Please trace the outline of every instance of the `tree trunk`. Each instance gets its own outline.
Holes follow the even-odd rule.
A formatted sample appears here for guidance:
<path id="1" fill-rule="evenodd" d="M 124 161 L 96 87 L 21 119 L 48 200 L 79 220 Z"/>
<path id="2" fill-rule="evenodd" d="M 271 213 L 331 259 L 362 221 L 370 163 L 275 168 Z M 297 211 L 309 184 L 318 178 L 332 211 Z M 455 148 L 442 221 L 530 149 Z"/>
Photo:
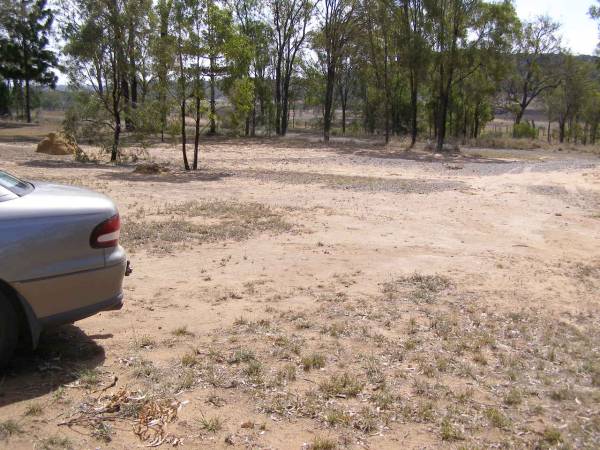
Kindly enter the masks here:
<path id="1" fill-rule="evenodd" d="M 183 48 L 181 35 L 181 31 L 180 29 L 178 39 L 179 55 L 178 53 L 179 63 L 180 77 L 179 81 L 180 97 L 181 138 L 182 138 L 182 153 L 185 170 L 189 171 L 190 168 L 187 156 L 186 145 L 186 105 L 186 100 L 185 75 L 183 61 Z"/>
<path id="2" fill-rule="evenodd" d="M 180 109 L 181 111 L 181 127 L 182 149 L 182 153 L 184 165 L 185 170 L 190 170 L 189 163 L 187 158 L 186 143 L 186 125 L 185 121 L 186 117 L 186 106 L 185 97 L 181 101 Z"/>
<path id="3" fill-rule="evenodd" d="M 276 90 L 275 95 L 276 113 L 275 118 L 275 130 L 277 135 L 282 135 L 281 127 L 282 123 L 282 67 L 281 69 L 282 61 L 281 62 L 282 56 L 278 54 L 278 59 L 276 67 L 275 86 Z"/>
<path id="4" fill-rule="evenodd" d="M 564 143 L 565 135 L 566 120 L 563 118 L 559 118 L 559 141 L 561 144 Z"/>
<path id="5" fill-rule="evenodd" d="M 384 92 L 386 97 L 384 101 L 385 115 L 385 143 L 388 144 L 390 140 L 390 93 L 388 75 L 388 55 L 387 38 L 387 34 L 384 29 Z"/>
<path id="6" fill-rule="evenodd" d="M 280 135 L 285 136 L 287 132 L 288 127 L 289 115 L 289 88 L 291 73 L 285 77 L 283 87 L 281 94 L 281 114 Z"/>
<path id="7" fill-rule="evenodd" d="M 515 125 L 519 125 L 521 123 L 526 107 L 522 106 L 524 105 L 519 105 L 519 111 L 517 111 L 515 119 Z"/>
<path id="8" fill-rule="evenodd" d="M 333 98 L 333 93 L 335 85 L 335 66 L 330 62 L 327 69 L 326 90 L 325 94 L 324 115 L 324 122 L 323 133 L 324 141 L 328 142 L 330 138 L 330 133 L 332 120 Z"/>
<path id="9" fill-rule="evenodd" d="M 193 170 L 197 170 L 198 166 L 199 141 L 200 133 L 200 105 L 201 105 L 199 92 L 196 92 L 195 101 L 195 130 L 194 145 L 193 166 Z"/>
<path id="10" fill-rule="evenodd" d="M 411 70 L 410 82 L 411 88 L 411 141 L 410 148 L 414 147 L 416 143 L 418 131 L 418 83 L 415 76 L 414 71 Z"/>
<path id="11" fill-rule="evenodd" d="M 138 85 L 137 78 L 134 73 L 132 76 L 130 83 L 131 89 L 131 107 L 133 111 L 137 108 L 138 98 Z"/>
<path id="12" fill-rule="evenodd" d="M 134 127 L 133 111 L 137 108 L 137 93 L 138 87 L 136 74 L 137 70 L 135 60 L 135 39 L 136 37 L 135 28 L 132 21 L 130 21 L 128 32 L 128 37 L 127 52 L 128 62 L 127 60 L 130 94 L 130 98 L 128 116 L 126 122 L 126 127 L 128 131 L 133 131 Z"/>
<path id="13" fill-rule="evenodd" d="M 30 83 L 29 79 L 25 79 L 25 110 L 27 123 L 31 123 L 31 114 L 30 95 Z"/>
<path id="14" fill-rule="evenodd" d="M 115 124 L 113 136 L 113 143 L 111 151 L 111 162 L 116 162 L 118 155 L 118 150 L 120 138 L 121 126 L 121 122 L 120 113 L 117 108 L 114 114 L 114 118 Z"/>
<path id="15" fill-rule="evenodd" d="M 257 118 L 256 105 L 256 95 L 253 100 L 252 118 L 251 127 L 251 136 L 255 138 L 256 132 L 256 122 Z"/>
<path id="16" fill-rule="evenodd" d="M 215 67 L 214 68 L 215 62 L 214 57 L 211 57 L 210 60 L 210 112 L 210 126 L 209 135 L 216 135 L 216 100 L 215 95 L 216 85 L 215 87 L 216 82 Z"/>

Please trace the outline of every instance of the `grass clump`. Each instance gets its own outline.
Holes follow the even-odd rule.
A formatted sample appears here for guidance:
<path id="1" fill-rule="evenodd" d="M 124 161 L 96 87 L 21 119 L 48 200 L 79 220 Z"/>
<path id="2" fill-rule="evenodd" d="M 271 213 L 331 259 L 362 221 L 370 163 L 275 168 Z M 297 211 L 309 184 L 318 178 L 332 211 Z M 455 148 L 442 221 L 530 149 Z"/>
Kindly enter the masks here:
<path id="1" fill-rule="evenodd" d="M 405 294 L 405 298 L 415 303 L 435 303 L 438 294 L 450 287 L 451 283 L 447 277 L 439 275 L 426 275 L 415 273 L 415 274 L 398 278 L 382 284 L 382 291 L 386 299 L 391 301 L 401 299 L 408 288 L 408 293 Z"/>
<path id="2" fill-rule="evenodd" d="M 256 359 L 254 352 L 248 349 L 242 348 L 236 350 L 228 361 L 231 365 L 232 364 L 246 363 Z"/>
<path id="3" fill-rule="evenodd" d="M 182 366 L 187 367 L 193 367 L 197 366 L 200 362 L 200 360 L 196 352 L 189 352 L 184 354 L 181 358 L 181 362 Z"/>
<path id="4" fill-rule="evenodd" d="M 310 448 L 312 450 L 336 450 L 338 447 L 337 442 L 329 438 L 321 437 L 317 437 L 311 445 Z"/>
<path id="5" fill-rule="evenodd" d="M 223 428 L 224 420 L 217 416 L 209 417 L 202 415 L 199 421 L 200 428 L 204 431 L 211 433 L 217 433 Z"/>
<path id="6" fill-rule="evenodd" d="M 538 448 L 545 449 L 553 447 L 563 442 L 563 438 L 560 431 L 555 428 L 550 427 L 545 429 L 543 433 L 539 443 Z"/>
<path id="7" fill-rule="evenodd" d="M 521 392 L 517 389 L 515 388 L 511 388 L 510 390 L 504 398 L 504 403 L 507 405 L 512 406 L 520 404 L 522 401 L 522 396 Z"/>
<path id="8" fill-rule="evenodd" d="M 42 415 L 43 411 L 43 407 L 38 403 L 32 403 L 26 407 L 24 414 L 26 416 L 32 416 L 36 417 Z"/>
<path id="9" fill-rule="evenodd" d="M 153 347 L 156 343 L 156 341 L 151 336 L 145 335 L 137 339 L 135 343 L 135 347 L 142 349 L 149 348 Z"/>
<path id="10" fill-rule="evenodd" d="M 39 446 L 36 446 L 36 449 L 45 450 L 68 450 L 74 448 L 71 442 L 67 437 L 51 436 L 40 441 Z"/>
<path id="11" fill-rule="evenodd" d="M 322 381 L 319 386 L 321 391 L 328 397 L 355 397 L 363 390 L 363 384 L 356 379 L 356 377 L 350 375 L 350 374 L 346 372 L 342 374 L 335 374 L 330 379 Z"/>
<path id="12" fill-rule="evenodd" d="M 22 433 L 23 431 L 20 426 L 16 421 L 10 419 L 0 423 L 0 439 L 4 440 L 13 435 Z"/>
<path id="13" fill-rule="evenodd" d="M 448 418 L 443 418 L 441 425 L 441 439 L 444 441 L 450 441 L 448 442 L 462 440 L 465 438 L 464 437 L 461 431 L 456 428 Z"/>
<path id="14" fill-rule="evenodd" d="M 326 359 L 324 355 L 319 353 L 312 353 L 312 354 L 302 357 L 301 361 L 304 371 L 309 371 L 313 369 L 320 369 L 324 367 L 326 362 Z"/>
<path id="15" fill-rule="evenodd" d="M 177 328 L 172 331 L 172 335 L 176 336 L 177 337 L 193 337 L 194 333 L 188 330 L 186 326 L 182 326 Z"/>
<path id="16" fill-rule="evenodd" d="M 247 364 L 243 371 L 246 376 L 252 381 L 258 384 L 262 382 L 263 372 L 264 372 L 263 365 L 259 361 L 255 360 L 250 360 Z"/>
<path id="17" fill-rule="evenodd" d="M 100 381 L 100 373 L 95 369 L 84 369 L 78 372 L 78 379 L 81 385 L 85 387 L 92 387 L 97 385 Z"/>
<path id="18" fill-rule="evenodd" d="M 502 429 L 507 429 L 510 425 L 510 421 L 501 411 L 496 408 L 490 407 L 485 410 L 485 414 L 491 426 Z"/>
<path id="19" fill-rule="evenodd" d="M 112 441 L 112 430 L 110 425 L 103 423 L 105 422 L 101 422 L 96 425 L 92 431 L 92 436 L 101 442 L 108 443 Z"/>
<path id="20" fill-rule="evenodd" d="M 348 426 L 351 421 L 351 416 L 344 411 L 340 409 L 334 408 L 326 410 L 323 417 L 325 421 L 329 426 L 334 427 L 337 425 Z"/>
<path id="21" fill-rule="evenodd" d="M 276 384 L 281 385 L 287 382 L 291 382 L 296 380 L 296 366 L 292 364 L 287 364 L 278 370 L 275 379 Z"/>

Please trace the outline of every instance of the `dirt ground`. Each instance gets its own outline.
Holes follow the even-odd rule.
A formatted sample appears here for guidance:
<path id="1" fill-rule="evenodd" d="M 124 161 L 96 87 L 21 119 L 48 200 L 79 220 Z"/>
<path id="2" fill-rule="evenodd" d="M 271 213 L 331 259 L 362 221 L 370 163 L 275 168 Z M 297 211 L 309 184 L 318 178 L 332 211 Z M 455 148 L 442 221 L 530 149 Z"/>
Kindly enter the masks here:
<path id="1" fill-rule="evenodd" d="M 121 165 L 73 162 L 71 158 L 40 155 L 29 142 L 0 143 L 0 168 L 25 178 L 86 186 L 110 195 L 119 205 L 123 226 L 122 243 L 130 255 L 135 273 L 125 280 L 125 307 L 47 333 L 36 352 L 21 352 L 0 379 L 0 447 L 17 449 L 170 447 L 276 449 L 521 448 L 597 448 L 600 441 L 600 255 L 600 161 L 597 156 L 563 152 L 470 149 L 458 156 L 444 156 L 353 140 L 324 145 L 315 138 L 297 135 L 286 139 L 213 139 L 202 143 L 201 170 L 190 174 L 179 170 L 180 148 L 156 144 L 146 152 L 129 150 L 129 158 Z M 160 174 L 132 172 L 146 158 L 163 165 Z"/>

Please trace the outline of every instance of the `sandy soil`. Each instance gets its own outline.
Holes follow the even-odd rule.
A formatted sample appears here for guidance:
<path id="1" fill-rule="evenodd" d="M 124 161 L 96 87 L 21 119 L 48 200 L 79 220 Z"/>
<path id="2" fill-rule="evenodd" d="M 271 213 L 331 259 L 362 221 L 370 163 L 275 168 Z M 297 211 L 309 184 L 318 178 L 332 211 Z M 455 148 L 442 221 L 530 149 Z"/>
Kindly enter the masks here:
<path id="1" fill-rule="evenodd" d="M 167 145 L 153 145 L 146 156 L 170 169 L 158 175 L 133 174 L 134 162 L 115 167 L 104 163 L 77 164 L 68 158 L 35 154 L 33 144 L 0 143 L 1 168 L 24 178 L 82 185 L 107 193 L 119 204 L 123 223 L 123 241 L 134 266 L 134 274 L 125 281 L 126 306 L 119 312 L 107 312 L 46 334 L 36 352 L 21 352 L 0 380 L 0 448 L 132 448 L 151 444 L 195 448 L 269 448 L 292 449 L 369 448 L 595 448 L 600 440 L 599 279 L 600 162 L 597 157 L 572 153 L 471 149 L 460 157 L 437 157 L 354 140 L 326 146 L 311 138 L 298 136 L 283 140 L 210 140 L 202 146 L 202 171 L 186 174 L 178 168 L 180 149 Z"/>

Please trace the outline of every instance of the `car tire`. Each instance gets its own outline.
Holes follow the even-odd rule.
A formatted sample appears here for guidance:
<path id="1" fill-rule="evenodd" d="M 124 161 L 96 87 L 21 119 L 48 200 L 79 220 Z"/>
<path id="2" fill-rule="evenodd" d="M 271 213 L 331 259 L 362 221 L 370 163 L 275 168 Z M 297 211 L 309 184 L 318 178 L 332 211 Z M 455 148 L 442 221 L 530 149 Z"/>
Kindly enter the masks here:
<path id="1" fill-rule="evenodd" d="M 18 326 L 18 316 L 12 303 L 0 293 L 0 367 L 4 366 L 8 363 L 14 352 L 18 342 L 19 331 Z"/>

